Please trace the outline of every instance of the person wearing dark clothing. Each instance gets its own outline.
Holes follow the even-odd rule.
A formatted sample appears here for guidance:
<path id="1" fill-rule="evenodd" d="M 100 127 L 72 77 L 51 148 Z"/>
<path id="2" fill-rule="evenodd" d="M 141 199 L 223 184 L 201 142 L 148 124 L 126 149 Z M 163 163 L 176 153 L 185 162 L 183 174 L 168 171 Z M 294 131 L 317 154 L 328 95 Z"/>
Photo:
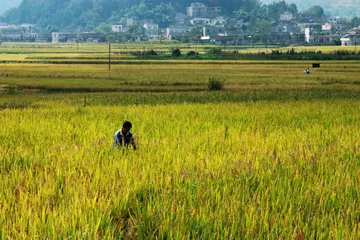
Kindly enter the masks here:
<path id="1" fill-rule="evenodd" d="M 122 129 L 117 131 L 114 136 L 114 143 L 113 147 L 115 148 L 116 146 L 117 148 L 128 147 L 130 144 L 135 150 L 137 149 L 135 141 L 133 136 L 131 132 L 130 131 L 132 127 L 132 123 L 127 121 L 125 121 L 123 125 Z"/>

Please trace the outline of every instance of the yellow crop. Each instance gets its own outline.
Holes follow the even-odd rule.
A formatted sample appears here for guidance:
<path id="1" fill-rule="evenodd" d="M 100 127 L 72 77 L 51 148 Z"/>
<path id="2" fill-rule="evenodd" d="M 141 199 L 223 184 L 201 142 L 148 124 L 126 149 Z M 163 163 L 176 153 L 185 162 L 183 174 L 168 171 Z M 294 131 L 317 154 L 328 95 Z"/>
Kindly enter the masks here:
<path id="1" fill-rule="evenodd" d="M 320 61 L 321 68 L 311 69 L 311 75 L 302 74 L 304 69 L 312 66 L 313 61 L 277 61 L 153 60 L 135 59 L 129 54 L 112 57 L 113 64 L 108 71 L 106 56 L 108 48 L 107 44 L 79 44 L 63 44 L 59 45 L 4 43 L 0 49 L 0 65 L 0 239 L 298 239 L 360 239 L 360 81 L 358 76 L 360 65 L 358 61 Z M 112 149 L 113 136 L 125 120 L 130 120 L 139 149 Z M 140 44 L 113 44 L 114 51 L 142 51 L 144 46 Z M 159 51 L 169 51 L 176 43 L 145 45 Z M 186 52 L 191 50 L 202 51 L 213 45 L 180 45 Z M 225 87 L 214 92 L 208 89 L 209 78 Z M 264 51 L 262 49 L 243 49 L 242 52 Z M 299 47 L 298 50 L 320 50 L 317 48 Z M 328 52 L 336 48 L 322 47 L 321 51 Z"/>
<path id="2" fill-rule="evenodd" d="M 251 239 L 266 238 L 288 239 L 302 235 L 307 238 L 333 238 L 355 239 L 359 237 L 359 192 L 360 176 L 359 147 L 360 101 L 337 100 L 287 103 L 275 102 L 206 104 L 112 107 L 75 107 L 63 102 L 49 102 L 39 109 L 6 110 L 0 111 L 0 236 L 14 238 L 163 238 L 195 238 Z M 140 147 L 139 151 L 112 149 L 112 136 L 126 118 L 134 123 L 133 131 Z"/>

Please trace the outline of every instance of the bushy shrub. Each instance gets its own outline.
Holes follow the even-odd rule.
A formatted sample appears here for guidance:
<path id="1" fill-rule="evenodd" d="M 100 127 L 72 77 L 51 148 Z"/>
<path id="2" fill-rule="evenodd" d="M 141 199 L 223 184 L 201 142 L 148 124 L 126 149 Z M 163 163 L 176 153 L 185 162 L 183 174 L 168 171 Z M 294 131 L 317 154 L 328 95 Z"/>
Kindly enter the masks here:
<path id="1" fill-rule="evenodd" d="M 142 56 L 156 56 L 159 54 L 155 51 L 153 50 L 150 50 L 146 51 L 142 51 L 130 52 L 131 55 L 132 53 L 132 55 L 137 57 Z"/>
<path id="2" fill-rule="evenodd" d="M 4 92 L 6 95 L 10 95 L 17 94 L 19 89 L 17 85 L 10 85 L 6 87 L 5 86 Z"/>
<path id="3" fill-rule="evenodd" d="M 180 57 L 182 54 L 180 50 L 181 49 L 176 49 L 172 51 L 172 56 L 175 57 Z"/>
<path id="4" fill-rule="evenodd" d="M 208 50 L 207 53 L 209 54 L 220 55 L 222 53 L 222 49 L 220 48 L 212 48 Z"/>
<path id="5" fill-rule="evenodd" d="M 296 54 L 296 52 L 294 48 L 290 49 L 287 51 L 287 54 L 294 55 Z"/>
<path id="6" fill-rule="evenodd" d="M 143 52 L 143 55 L 148 56 L 156 56 L 159 54 L 153 50 L 150 50 L 148 51 Z"/>
<path id="7" fill-rule="evenodd" d="M 274 55 L 281 55 L 282 53 L 282 51 L 276 50 L 272 50 L 271 54 Z"/>
<path id="8" fill-rule="evenodd" d="M 224 89 L 224 82 L 214 77 L 210 78 L 209 77 L 208 85 L 208 89 L 211 91 L 220 91 Z"/>
<path id="9" fill-rule="evenodd" d="M 353 51 L 343 50 L 337 50 L 333 51 L 333 54 L 338 55 L 353 55 L 357 54 Z"/>
<path id="10" fill-rule="evenodd" d="M 200 54 L 194 51 L 191 51 L 189 52 L 185 55 L 190 56 L 196 56 Z"/>

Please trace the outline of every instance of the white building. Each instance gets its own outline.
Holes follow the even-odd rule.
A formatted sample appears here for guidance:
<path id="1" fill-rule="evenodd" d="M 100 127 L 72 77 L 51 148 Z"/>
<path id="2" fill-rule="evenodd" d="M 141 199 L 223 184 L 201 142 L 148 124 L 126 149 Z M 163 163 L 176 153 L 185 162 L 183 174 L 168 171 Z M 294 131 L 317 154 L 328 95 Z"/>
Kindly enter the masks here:
<path id="1" fill-rule="evenodd" d="M 122 33 L 127 32 L 130 30 L 123 25 L 112 25 L 112 32 Z"/>
<path id="2" fill-rule="evenodd" d="M 145 23 L 143 26 L 144 30 L 145 28 L 145 33 L 148 38 L 152 40 L 156 40 L 159 39 L 161 33 L 160 33 L 159 29 L 159 25 L 157 24 L 149 23 Z"/>
<path id="3" fill-rule="evenodd" d="M 7 23 L 0 23 L 0 29 L 6 29 L 10 27 Z"/>
<path id="4" fill-rule="evenodd" d="M 192 3 L 190 7 L 187 8 L 187 13 L 188 17 L 193 18 L 199 17 L 212 18 L 216 17 L 221 15 L 222 11 L 222 8 L 220 7 L 209 7 L 206 5 L 202 3 Z"/>
<path id="5" fill-rule="evenodd" d="M 209 18 L 193 18 L 195 19 L 191 19 L 190 22 L 193 25 L 211 25 L 211 19 Z"/>
<path id="6" fill-rule="evenodd" d="M 223 17 L 216 17 L 217 18 L 213 18 L 211 21 L 211 25 L 216 26 L 224 26 L 226 24 L 227 20 Z"/>
<path id="7" fill-rule="evenodd" d="M 187 32 L 187 28 L 185 27 L 173 27 L 175 26 L 166 28 L 165 33 L 165 35 L 166 39 L 171 40 L 180 40 L 181 36 Z"/>
<path id="8" fill-rule="evenodd" d="M 39 38 L 39 33 L 30 32 L 26 32 L 24 35 L 25 38 L 28 39 L 34 39 L 35 40 Z"/>
<path id="9" fill-rule="evenodd" d="M 18 26 L 24 28 L 29 29 L 34 28 L 37 26 L 33 24 L 22 24 Z"/>
<path id="10" fill-rule="evenodd" d="M 225 27 L 215 26 L 204 26 L 203 29 L 203 38 L 206 39 L 208 37 L 223 36 L 227 36 L 226 28 Z"/>
<path id="11" fill-rule="evenodd" d="M 354 28 L 343 36 L 342 36 L 340 40 L 341 40 L 342 46 L 347 46 L 360 45 L 360 28 Z"/>
<path id="12" fill-rule="evenodd" d="M 345 35 L 340 38 L 340 40 L 342 44 L 342 46 L 351 46 L 360 45 L 360 34 L 357 34 L 349 33 Z"/>
<path id="13" fill-rule="evenodd" d="M 291 21 L 295 19 L 294 15 L 290 12 L 287 11 L 287 12 L 282 13 L 280 16 L 280 20 L 283 21 Z"/>
<path id="14" fill-rule="evenodd" d="M 342 45 L 343 46 L 351 46 L 352 44 L 351 37 L 348 35 L 343 36 L 341 39 L 340 38 Z"/>
<path id="15" fill-rule="evenodd" d="M 77 33 L 69 33 L 57 32 L 53 32 L 52 35 L 52 42 L 55 43 L 67 42 L 68 43 L 76 43 L 77 41 Z"/>
<path id="16" fill-rule="evenodd" d="M 20 41 L 24 39 L 24 33 L 21 29 L 17 28 L 3 28 L 5 29 L 0 29 L 0 39 L 4 41 Z"/>
<path id="17" fill-rule="evenodd" d="M 196 26 L 200 26 L 198 25 L 205 26 L 209 25 L 214 26 L 225 26 L 223 25 L 227 22 L 226 21 L 223 17 L 218 17 L 216 18 L 195 18 L 190 20 L 190 24 Z"/>
<path id="18" fill-rule="evenodd" d="M 311 33 L 311 29 L 309 28 L 305 28 L 305 42 L 310 43 Z"/>

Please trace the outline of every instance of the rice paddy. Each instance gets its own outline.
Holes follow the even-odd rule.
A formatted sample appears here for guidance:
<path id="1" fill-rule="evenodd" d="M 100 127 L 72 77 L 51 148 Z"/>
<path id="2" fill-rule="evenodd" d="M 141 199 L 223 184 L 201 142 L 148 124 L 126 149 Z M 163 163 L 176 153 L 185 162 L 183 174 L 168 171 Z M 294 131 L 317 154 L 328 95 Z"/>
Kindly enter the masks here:
<path id="1" fill-rule="evenodd" d="M 0 63 L 0 239 L 280 239 L 360 239 L 360 137 L 360 83 L 357 74 L 360 70 L 358 61 L 321 61 L 321 68 L 311 69 L 311 75 L 302 74 L 304 69 L 312 66 L 312 61 L 167 61 L 120 59 L 108 71 L 105 46 L 86 45 L 90 52 L 75 54 L 70 50 L 48 54 L 36 51 L 32 53 L 0 55 L 0 59 L 19 62 Z M 133 132 L 140 149 L 112 149 L 113 134 L 120 128 L 124 120 L 129 120 L 134 124 Z M 210 77 L 224 81 L 224 90 L 215 92 L 208 90 L 207 85 Z M 51 59 L 61 62 L 65 57 L 74 62 L 63 64 L 45 62 Z M 105 61 L 101 64 L 78 63 L 89 60 Z M 29 63 L 30 59 L 45 61 Z"/>

